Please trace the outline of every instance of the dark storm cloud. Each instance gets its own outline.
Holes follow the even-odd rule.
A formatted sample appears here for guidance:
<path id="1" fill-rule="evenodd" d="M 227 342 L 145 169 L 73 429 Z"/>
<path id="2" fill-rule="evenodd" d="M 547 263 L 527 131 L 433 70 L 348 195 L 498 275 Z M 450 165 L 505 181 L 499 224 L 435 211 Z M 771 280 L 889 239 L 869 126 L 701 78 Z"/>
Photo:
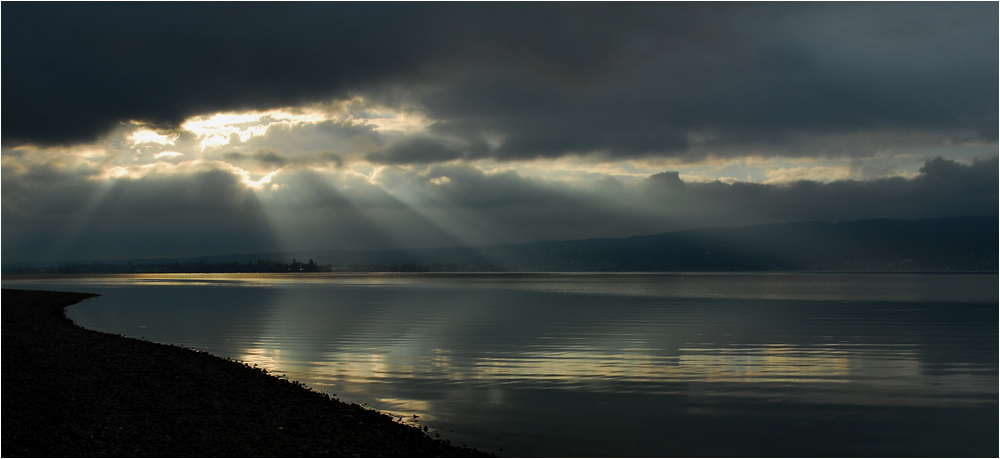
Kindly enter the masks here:
<path id="1" fill-rule="evenodd" d="M 237 164 L 247 161 L 253 161 L 264 165 L 281 167 L 288 164 L 288 160 L 282 152 L 271 149 L 264 148 L 257 150 L 250 154 L 237 152 L 231 152 L 223 155 L 224 158 Z"/>
<path id="2" fill-rule="evenodd" d="M 439 76 L 437 63 L 445 75 L 468 62 L 521 62 L 569 75 L 614 49 L 580 48 L 578 41 L 603 28 L 613 35 L 626 24 L 599 26 L 607 14 L 597 10 L 549 4 L 528 6 L 356 3 L 121 3 L 84 3 L 38 4 L 4 4 L 3 27 L 4 87 L 8 89 L 3 102 L 4 140 L 67 141 L 93 137 L 118 122 L 131 119 L 170 124 L 188 115 L 226 109 L 272 107 L 339 96 L 388 83 L 417 83 L 423 75 Z M 554 20 L 569 18 L 565 25 L 573 29 L 552 38 L 548 33 Z M 600 35 L 587 40 L 602 43 Z"/>
<path id="3" fill-rule="evenodd" d="M 405 6 L 390 8 L 348 4 L 190 3 L 75 3 L 3 5 L 4 102 L 4 139 L 66 141 L 91 138 L 120 122 L 133 119 L 174 125 L 185 116 L 217 110 L 275 106 L 342 94 L 347 86 L 408 67 L 406 57 L 387 46 L 400 38 L 392 32 L 410 8 Z M 370 52 L 389 58 L 372 60 Z"/>
<path id="4" fill-rule="evenodd" d="M 339 167 L 343 160 L 341 155 L 335 152 L 311 152 L 305 155 L 290 155 L 276 149 L 264 147 L 256 149 L 246 153 L 235 151 L 222 154 L 221 156 L 226 162 L 254 172 L 271 172 L 277 169 L 289 167 L 332 166 Z"/>
<path id="5" fill-rule="evenodd" d="M 653 153 L 685 157 L 687 132 L 707 130 L 717 132 L 716 144 L 766 143 L 776 148 L 789 141 L 788 135 L 804 132 L 822 134 L 887 129 L 970 129 L 996 141 L 998 40 L 995 4 L 950 5 L 934 4 L 851 5 L 837 4 L 813 7 L 772 5 L 719 12 L 715 19 L 740 40 L 725 41 L 726 46 L 697 48 L 697 43 L 650 56 L 645 61 L 609 70 L 599 83 L 569 85 L 518 69 L 475 74 L 427 98 L 433 117 L 443 120 L 435 128 L 473 136 L 480 132 L 499 132 L 508 135 L 496 154 L 500 157 L 560 156 L 568 153 L 605 152 L 617 156 L 643 156 Z"/>
<path id="6" fill-rule="evenodd" d="M 997 120 L 998 12 L 996 3 L 868 4 L 575 4 L 195 3 L 53 4 L 5 3 L 3 10 L 3 52 L 4 60 L 3 139 L 6 144 L 20 140 L 59 142 L 92 137 L 125 119 L 171 124 L 188 115 L 222 109 L 263 108 L 358 94 L 389 104 L 402 98 L 426 107 L 439 123 L 433 128 L 470 144 L 486 145 L 485 132 L 505 139 L 494 151 L 477 150 L 477 154 L 508 158 L 550 157 L 591 151 L 618 157 L 685 154 L 689 130 L 721 131 L 720 139 L 735 139 L 748 132 L 779 142 L 788 132 L 892 128 L 973 129 L 995 141 Z"/>
<path id="7" fill-rule="evenodd" d="M 430 139 L 417 137 L 404 140 L 389 146 L 382 150 L 368 154 L 366 158 L 373 162 L 385 164 L 418 164 L 444 162 L 464 157 L 463 153 L 440 142 Z"/>
<path id="8" fill-rule="evenodd" d="M 576 89 L 560 86 L 537 76 L 518 71 L 508 72 L 472 75 L 460 84 L 440 91 L 425 100 L 433 115 L 443 119 L 432 127 L 437 132 L 475 141 L 479 132 L 495 132 L 507 135 L 502 145 L 491 155 L 501 159 L 526 159 L 598 152 L 609 153 L 613 156 L 644 156 L 648 154 L 680 151 L 687 148 L 686 134 L 667 119 L 649 112 L 650 108 L 636 100 L 639 94 L 616 94 L 620 89 L 607 88 L 604 94 L 587 94 L 593 89 Z"/>
<path id="9" fill-rule="evenodd" d="M 650 176 L 645 183 L 646 186 L 654 190 L 662 192 L 664 191 L 672 194 L 677 193 L 682 193 L 686 187 L 685 183 L 680 179 L 678 171 L 667 171 Z"/>

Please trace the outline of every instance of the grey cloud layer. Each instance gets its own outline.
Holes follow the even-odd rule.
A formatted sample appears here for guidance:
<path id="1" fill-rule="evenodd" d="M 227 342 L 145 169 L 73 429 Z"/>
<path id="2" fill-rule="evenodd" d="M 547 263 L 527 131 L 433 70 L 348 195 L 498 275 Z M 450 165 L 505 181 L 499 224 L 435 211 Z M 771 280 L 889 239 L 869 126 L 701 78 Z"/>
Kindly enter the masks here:
<path id="1" fill-rule="evenodd" d="M 223 171 L 198 172 L 169 178 L 122 179 L 105 188 L 83 177 L 41 166 L 25 173 L 3 172 L 3 229 L 4 261 L 214 254 L 267 251 L 271 249 L 394 248 L 628 236 L 704 226 L 811 220 L 837 221 L 870 218 L 916 218 L 995 214 L 998 204 L 998 160 L 994 158 L 966 165 L 939 158 L 928 161 L 917 177 L 823 183 L 803 181 L 782 185 L 712 182 L 687 184 L 674 172 L 665 172 L 633 184 L 608 179 L 581 187 L 529 179 L 511 171 L 491 175 L 463 165 L 432 166 L 423 172 L 391 167 L 381 172 L 385 189 L 358 177 L 336 178 L 304 169 L 289 172 L 267 200 L 261 200 L 234 175 Z"/>
<path id="2" fill-rule="evenodd" d="M 727 211 L 724 215 L 712 215 L 717 221 L 736 220 L 760 222 L 809 220 L 834 221 L 874 218 L 902 218 L 906 219 L 974 215 L 992 215 L 998 203 L 998 160 L 994 158 L 965 165 L 936 157 L 926 163 L 916 178 L 908 179 L 898 177 L 868 181 L 837 181 L 825 184 L 811 181 L 799 181 L 781 185 L 774 185 L 740 182 L 725 184 L 721 182 L 697 183 L 683 183 L 676 174 L 668 173 L 654 175 L 643 184 L 647 191 L 666 208 L 677 206 L 686 212 L 706 206 L 716 206 Z"/>
<path id="3" fill-rule="evenodd" d="M 882 129 L 923 130 L 972 130 L 992 142 L 996 140 L 998 86 L 997 3 L 841 4 L 350 4 L 39 4 L 5 3 L 3 25 L 4 84 L 3 141 L 59 142 L 93 137 L 121 120 L 136 119 L 172 124 L 186 116 L 213 110 L 278 106 L 360 93 L 386 103 L 402 100 L 424 107 L 437 122 L 433 132 L 464 144 L 439 148 L 421 142 L 381 151 L 371 158 L 382 163 L 426 163 L 462 157 L 531 158 L 597 152 L 610 157 L 705 156 L 709 151 L 691 151 L 690 131 L 713 131 L 719 144 L 766 141 L 777 146 L 798 131 L 822 133 Z M 713 154 L 737 154 L 721 148 Z"/>
<path id="4" fill-rule="evenodd" d="M 293 249 L 413 247 L 637 235 L 710 225 L 735 225 L 783 221 L 995 215 L 998 207 L 997 114 L 1000 56 L 997 3 L 599 3 L 4 3 L 2 16 L 3 94 L 3 261 L 217 253 Z M 266 134 L 228 131 L 229 144 L 176 128 L 188 117 L 216 111 L 289 107 L 288 114 L 319 113 L 317 122 L 270 117 Z M 811 177 L 827 181 L 848 175 L 872 180 L 774 184 L 686 181 L 681 177 Z M 127 121 L 144 121 L 165 135 L 142 143 L 127 136 L 142 128 Z M 912 179 L 917 161 L 937 155 Z M 22 143 L 70 147 L 40 148 Z"/>

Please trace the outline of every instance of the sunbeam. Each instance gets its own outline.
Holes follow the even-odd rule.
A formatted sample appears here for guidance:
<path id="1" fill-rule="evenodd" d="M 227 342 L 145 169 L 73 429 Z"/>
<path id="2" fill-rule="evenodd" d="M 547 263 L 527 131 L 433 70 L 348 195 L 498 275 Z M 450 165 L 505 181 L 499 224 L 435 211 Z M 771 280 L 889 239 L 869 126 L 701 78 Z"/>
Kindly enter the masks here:
<path id="1" fill-rule="evenodd" d="M 89 236 L 84 234 L 93 229 L 94 220 L 101 217 L 96 214 L 102 207 L 107 197 L 111 192 L 118 182 L 105 180 L 94 182 L 90 194 L 85 200 L 83 205 L 75 209 L 74 213 L 70 216 L 70 220 L 66 225 L 61 227 L 59 232 L 55 233 L 47 252 L 41 253 L 39 259 L 44 260 L 67 260 L 67 255 L 76 253 L 77 245 L 86 243 Z"/>
<path id="2" fill-rule="evenodd" d="M 998 2 L 729 3 L 647 2 L 568 3 L 162 2 L 4 2 L 2 175 L 4 318 L 19 321 L 55 295 L 9 289 L 68 288 L 101 296 L 67 312 L 96 317 L 91 328 L 149 340 L 141 346 L 118 346 L 127 358 L 102 358 L 106 346 L 71 346 L 80 359 L 19 359 L 40 368 L 40 377 L 4 379 L 4 453 L 69 457 L 81 452 L 207 456 L 288 449 L 290 455 L 579 457 L 584 456 L 996 456 L 998 225 L 1000 158 L 997 109 L 1000 57 Z M 347 407 L 253 371 L 213 408 L 250 441 L 204 442 L 205 429 L 186 422 L 200 397 L 159 397 L 184 391 L 168 377 L 155 394 L 120 388 L 121 378 L 73 377 L 78 371 L 113 376 L 133 358 L 160 372 L 178 373 L 144 352 L 167 342 L 258 365 L 363 407 Z M 55 400 L 36 384 L 52 377 L 82 381 L 76 396 Z M 304 408 L 258 407 L 270 389 L 301 395 Z M 56 356 L 65 340 L 39 340 L 33 324 L 23 336 Z M 122 430 L 115 421 L 158 419 L 169 432 L 150 424 Z M 366 433 L 330 436 L 330 426 L 349 425 Z M 172 349 L 196 360 L 198 370 L 213 366 L 208 356 Z M 413 433 L 397 449 L 391 430 Z M 258 383 L 269 386 L 244 397 L 237 392 Z M 204 387 L 225 387 L 207 371 Z M 55 418 L 70 426 L 36 430 Z M 264 424 L 237 419 L 259 411 Z"/>

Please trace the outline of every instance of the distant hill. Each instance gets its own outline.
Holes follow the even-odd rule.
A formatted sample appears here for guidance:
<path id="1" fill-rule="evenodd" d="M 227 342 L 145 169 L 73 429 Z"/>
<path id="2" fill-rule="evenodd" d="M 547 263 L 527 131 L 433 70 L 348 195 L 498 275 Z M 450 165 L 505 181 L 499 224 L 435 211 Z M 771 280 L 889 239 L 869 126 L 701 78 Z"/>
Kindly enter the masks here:
<path id="1" fill-rule="evenodd" d="M 809 270 L 868 271 L 996 271 L 998 258 L 998 217 L 970 217 L 907 221 L 883 219 L 835 223 L 821 222 L 805 222 L 722 228 L 708 228 L 618 239 L 614 238 L 410 251 L 382 252 L 326 252 L 316 256 L 323 262 L 339 266 L 380 265 L 384 268 L 441 270 L 442 265 L 450 265 L 461 270 L 536 271 L 791 271 Z"/>
<path id="2" fill-rule="evenodd" d="M 160 263 L 193 262 L 212 264 L 257 263 L 261 260 L 272 260 L 282 263 L 308 260 L 332 270 L 380 271 L 754 271 L 998 271 L 998 216 L 913 220 L 876 219 L 835 223 L 823 222 L 805 222 L 709 228 L 632 237 L 399 251 L 352 251 L 348 250 L 230 255 L 172 260 L 154 260 Z"/>

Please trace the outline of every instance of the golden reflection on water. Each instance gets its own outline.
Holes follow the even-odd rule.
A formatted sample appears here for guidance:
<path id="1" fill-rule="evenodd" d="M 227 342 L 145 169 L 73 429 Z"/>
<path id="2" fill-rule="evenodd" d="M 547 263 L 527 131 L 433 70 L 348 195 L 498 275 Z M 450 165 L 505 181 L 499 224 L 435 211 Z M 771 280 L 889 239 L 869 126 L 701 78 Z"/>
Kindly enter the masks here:
<path id="1" fill-rule="evenodd" d="M 797 349 L 792 347 L 775 345 L 755 348 L 726 349 L 722 348 L 684 348 L 678 365 L 685 370 L 687 379 L 711 382 L 728 382 L 747 383 L 778 382 L 801 383 L 826 382 L 846 383 L 850 381 L 852 373 L 851 356 L 843 350 L 831 349 Z"/>
<path id="2" fill-rule="evenodd" d="M 434 348 L 415 358 L 411 353 L 401 354 L 343 350 L 325 353 L 320 361 L 293 361 L 279 348 L 255 347 L 246 351 L 240 360 L 273 369 L 278 373 L 293 372 L 320 386 L 339 385 L 343 391 L 365 392 L 364 386 L 373 383 L 423 379 L 445 384 L 470 384 L 479 385 L 514 384 L 535 387 L 584 388 L 606 392 L 659 391 L 694 393 L 713 390 L 714 384 L 735 384 L 748 390 L 730 395 L 766 397 L 771 389 L 814 386 L 826 389 L 801 391 L 811 397 L 839 403 L 918 404 L 934 403 L 934 394 L 975 394 L 992 389 L 948 376 L 932 376 L 924 373 L 918 352 L 908 347 L 871 349 L 845 345 L 808 346 L 779 344 L 751 346 L 722 346 L 710 344 L 689 344 L 679 349 L 679 355 L 661 355 L 639 350 L 617 351 L 581 349 L 525 352 L 501 356 L 458 356 L 446 349 Z M 384 397 L 379 401 L 389 406 L 389 411 L 400 409 L 427 413 L 427 409 L 415 401 Z"/>
<path id="3" fill-rule="evenodd" d="M 876 300 L 929 302 L 956 301 L 997 303 L 997 289 L 982 287 L 984 278 L 969 277 L 931 277 L 921 274 L 881 274 L 867 273 L 863 275 L 827 273 L 492 273 L 485 275 L 481 273 L 338 273 L 168 273 L 81 275 L 4 275 L 5 279 L 32 282 L 56 279 L 61 283 L 102 284 L 112 286 L 202 286 L 281 287 L 309 285 L 331 285 L 379 287 L 444 287 L 469 286 L 577 294 L 614 295 L 628 297 L 722 298 L 794 300 Z"/>
<path id="4" fill-rule="evenodd" d="M 575 350 L 549 352 L 541 351 L 520 353 L 515 356 L 497 357 L 479 357 L 470 362 L 459 364 L 444 349 L 431 349 L 430 355 L 419 358 L 417 364 L 394 362 L 390 354 L 343 351 L 327 353 L 322 361 L 308 362 L 310 366 L 322 368 L 322 373 L 339 380 L 353 382 L 369 382 L 387 377 L 404 378 L 440 373 L 452 381 L 521 379 L 577 382 L 611 380 L 640 382 L 677 381 L 758 383 L 763 382 L 790 382 L 794 383 L 831 382 L 843 383 L 872 372 L 894 377 L 917 377 L 920 373 L 918 354 L 909 350 L 894 351 L 892 355 L 881 354 L 878 359 L 854 356 L 842 349 L 810 349 L 787 345 L 771 345 L 760 347 L 720 348 L 706 347 L 684 347 L 679 356 L 664 356 L 640 353 Z M 247 349 L 239 360 L 269 367 L 285 367 L 293 362 L 283 360 L 281 348 L 257 348 Z"/>
<path id="5" fill-rule="evenodd" d="M 405 424 L 418 425 L 421 421 L 426 422 L 433 421 L 437 419 L 433 414 L 433 406 L 429 401 L 423 400 L 385 397 L 380 397 L 375 400 L 379 403 L 378 409 L 383 412 L 397 418 L 397 420 Z"/>
<path id="6" fill-rule="evenodd" d="M 270 347 L 253 347 L 246 349 L 244 354 L 237 359 L 243 362 L 265 368 L 271 369 L 287 367 L 289 362 L 282 357 L 282 349 Z M 255 345 L 259 346 L 263 343 L 255 343 Z"/>

